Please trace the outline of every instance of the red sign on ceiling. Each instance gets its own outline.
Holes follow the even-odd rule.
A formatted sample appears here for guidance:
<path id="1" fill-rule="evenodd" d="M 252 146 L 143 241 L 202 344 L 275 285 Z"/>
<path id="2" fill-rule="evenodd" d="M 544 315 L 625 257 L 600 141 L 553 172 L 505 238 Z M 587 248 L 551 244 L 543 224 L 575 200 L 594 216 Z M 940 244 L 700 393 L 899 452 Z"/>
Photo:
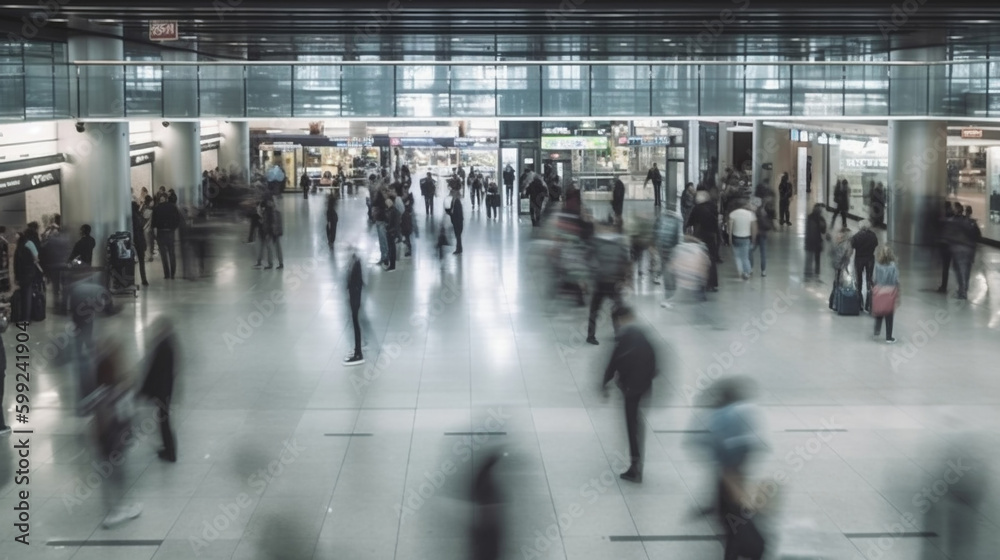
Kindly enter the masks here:
<path id="1" fill-rule="evenodd" d="M 179 36 L 178 24 L 177 21 L 151 21 L 149 24 L 149 39 L 152 41 L 173 41 L 178 40 Z"/>

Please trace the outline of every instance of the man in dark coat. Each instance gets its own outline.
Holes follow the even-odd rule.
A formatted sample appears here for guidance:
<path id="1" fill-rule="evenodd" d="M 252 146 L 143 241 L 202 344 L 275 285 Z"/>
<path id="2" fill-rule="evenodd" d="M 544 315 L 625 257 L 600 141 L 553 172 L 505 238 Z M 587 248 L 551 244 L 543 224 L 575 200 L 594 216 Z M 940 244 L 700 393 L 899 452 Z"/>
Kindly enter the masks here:
<path id="1" fill-rule="evenodd" d="M 432 176 L 431 172 L 428 172 L 425 178 L 420 181 L 420 188 L 421 194 L 424 198 L 425 202 L 425 208 L 426 216 L 433 217 L 433 201 L 436 189 L 436 184 Z"/>
<path id="2" fill-rule="evenodd" d="M 620 178 L 616 178 L 613 183 L 612 196 L 612 200 L 611 204 L 615 219 L 616 224 L 621 227 L 623 220 L 622 216 L 625 196 L 625 187 Z"/>
<path id="3" fill-rule="evenodd" d="M 823 249 L 823 240 L 827 230 L 827 225 L 822 214 L 824 205 L 817 203 L 807 218 L 806 223 L 805 248 L 807 254 L 806 258 L 804 275 L 806 280 L 814 278 L 818 280 L 820 273 L 820 262 Z M 814 264 L 811 271 L 810 267 L 810 263 Z"/>
<path id="4" fill-rule="evenodd" d="M 153 350 L 151 354 L 146 377 L 138 394 L 153 403 L 156 408 L 156 419 L 159 424 L 163 446 L 158 452 L 160 459 L 169 462 L 177 462 L 176 438 L 170 424 L 170 407 L 175 385 L 177 356 L 175 339 L 172 326 L 166 319 L 160 319 L 153 327 Z"/>
<path id="5" fill-rule="evenodd" d="M 707 191 L 697 191 L 696 196 L 696 204 L 690 213 L 685 224 L 685 229 L 690 229 L 694 236 L 705 244 L 709 254 L 710 260 L 709 278 L 706 288 L 710 291 L 718 291 L 718 277 L 717 264 L 722 261 L 719 257 L 719 222 L 717 208 Z"/>
<path id="6" fill-rule="evenodd" d="M 605 371 L 602 387 L 606 395 L 608 383 L 617 375 L 619 387 L 624 397 L 626 422 L 631 458 L 631 467 L 619 476 L 623 479 L 638 483 L 642 480 L 641 458 L 642 454 L 643 428 L 639 418 L 639 410 L 642 399 L 650 390 L 653 378 L 657 375 L 656 353 L 646 333 L 635 322 L 634 313 L 628 306 L 622 306 L 613 311 L 612 318 L 617 335 L 616 344 L 610 361 Z"/>
<path id="7" fill-rule="evenodd" d="M 456 239 L 456 249 L 453 254 L 458 255 L 462 254 L 463 250 L 461 235 L 464 229 L 464 213 L 462 203 L 459 190 L 452 190 L 452 201 L 448 211 L 453 227 Z"/>

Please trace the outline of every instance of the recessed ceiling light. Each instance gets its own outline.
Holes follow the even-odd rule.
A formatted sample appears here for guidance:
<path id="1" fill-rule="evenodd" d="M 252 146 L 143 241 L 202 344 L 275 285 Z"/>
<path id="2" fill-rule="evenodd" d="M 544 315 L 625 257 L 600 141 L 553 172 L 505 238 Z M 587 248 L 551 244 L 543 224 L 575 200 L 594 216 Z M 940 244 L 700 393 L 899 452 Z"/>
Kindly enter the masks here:
<path id="1" fill-rule="evenodd" d="M 662 42 L 672 42 L 672 39 L 668 38 L 664 38 L 663 37 Z"/>
<path id="2" fill-rule="evenodd" d="M 622 43 L 618 44 L 622 47 L 624 47 L 628 46 L 628 43 L 624 42 L 620 42 Z"/>
<path id="3" fill-rule="evenodd" d="M 451 40 L 452 42 L 456 42 L 461 41 L 461 38 L 457 37 L 452 37 Z"/>

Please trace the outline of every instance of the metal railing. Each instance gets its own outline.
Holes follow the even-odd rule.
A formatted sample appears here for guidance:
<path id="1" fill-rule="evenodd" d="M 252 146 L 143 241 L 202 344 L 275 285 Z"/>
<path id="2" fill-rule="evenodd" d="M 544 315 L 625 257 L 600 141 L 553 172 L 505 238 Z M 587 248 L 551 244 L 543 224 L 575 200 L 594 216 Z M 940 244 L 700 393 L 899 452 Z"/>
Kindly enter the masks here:
<path id="1" fill-rule="evenodd" d="M 15 121 L 52 119 L 209 118 L 504 118 L 729 117 L 885 118 L 889 117 L 1000 118 L 1000 63 L 989 60 L 922 62 L 801 62 L 664 61 L 660 62 L 592 61 L 246 62 L 147 62 L 95 61 L 49 65 L 0 65 L 0 120 Z"/>

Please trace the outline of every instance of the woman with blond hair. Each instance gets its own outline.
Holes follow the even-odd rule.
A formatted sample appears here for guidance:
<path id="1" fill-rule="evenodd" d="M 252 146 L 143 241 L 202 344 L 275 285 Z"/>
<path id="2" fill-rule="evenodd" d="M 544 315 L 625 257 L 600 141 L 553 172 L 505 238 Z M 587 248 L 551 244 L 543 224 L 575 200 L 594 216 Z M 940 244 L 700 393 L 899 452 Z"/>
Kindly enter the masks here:
<path id="1" fill-rule="evenodd" d="M 892 336 L 895 309 L 898 305 L 900 288 L 898 270 L 894 253 L 891 247 L 887 245 L 883 245 L 878 248 L 876 256 L 876 262 L 873 275 L 872 306 L 871 312 L 875 319 L 874 335 L 876 339 L 880 334 L 884 318 L 886 326 L 886 342 L 890 344 L 897 342 Z"/>

